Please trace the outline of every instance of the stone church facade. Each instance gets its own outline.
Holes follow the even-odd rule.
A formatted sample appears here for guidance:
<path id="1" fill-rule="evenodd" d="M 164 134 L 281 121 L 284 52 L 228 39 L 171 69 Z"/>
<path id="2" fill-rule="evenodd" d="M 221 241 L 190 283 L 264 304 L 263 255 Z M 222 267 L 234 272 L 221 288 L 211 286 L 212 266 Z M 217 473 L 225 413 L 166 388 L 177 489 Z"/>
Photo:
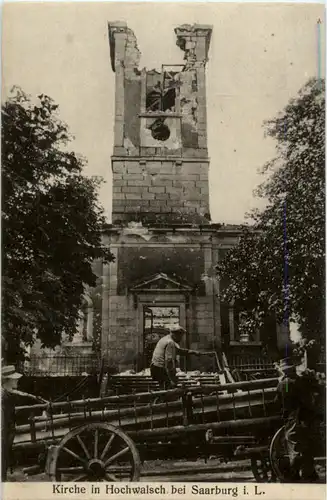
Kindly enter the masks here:
<path id="1" fill-rule="evenodd" d="M 111 23 L 109 27 L 111 63 L 116 78 L 114 143 L 112 160 L 113 190 L 112 224 L 106 230 L 104 238 L 115 256 L 115 262 L 105 267 L 102 313 L 102 352 L 109 364 L 120 369 L 131 368 L 139 369 L 149 366 L 153 348 L 156 342 L 165 332 L 164 323 L 179 323 L 187 329 L 185 346 L 193 349 L 210 350 L 231 347 L 261 348 L 259 335 L 240 341 L 232 305 L 222 308 L 219 297 L 219 283 L 214 277 L 216 264 L 237 241 L 239 234 L 239 227 L 211 224 L 209 204 L 209 160 L 207 142 L 206 68 L 212 28 L 205 25 L 182 25 L 174 30 L 181 52 L 181 63 L 173 66 L 162 65 L 160 70 L 139 69 L 140 54 L 134 33 L 123 23 Z M 197 360 L 191 359 L 190 364 L 195 368 Z"/>
<path id="2" fill-rule="evenodd" d="M 98 277 L 97 289 L 87 291 L 79 330 L 73 342 L 63 344 L 55 356 L 67 359 L 93 359 L 95 343 L 107 367 L 120 371 L 131 368 L 139 370 L 149 366 L 153 348 L 160 336 L 166 334 L 165 325 L 178 323 L 186 328 L 185 346 L 192 349 L 207 350 L 223 350 L 233 357 L 242 356 L 249 359 L 261 355 L 260 333 L 256 331 L 252 337 L 241 338 L 239 334 L 239 318 L 232 304 L 222 305 L 220 299 L 219 281 L 215 278 L 215 265 L 237 241 L 240 233 L 240 227 L 212 223 L 210 218 L 209 197 L 209 160 L 207 142 L 206 68 L 212 28 L 205 25 L 182 25 L 175 29 L 176 41 L 181 50 L 180 64 L 169 66 L 163 63 L 160 70 L 139 69 L 140 54 L 134 33 L 124 22 L 109 23 L 109 40 L 111 65 L 115 75 L 115 109 L 113 154 L 111 160 L 113 180 L 112 186 L 112 223 L 104 229 L 103 244 L 109 246 L 116 259 L 110 264 L 94 263 L 94 271 Z M 214 359 L 190 359 L 185 368 L 215 369 Z M 79 371 L 88 372 L 87 363 L 80 363 Z"/>

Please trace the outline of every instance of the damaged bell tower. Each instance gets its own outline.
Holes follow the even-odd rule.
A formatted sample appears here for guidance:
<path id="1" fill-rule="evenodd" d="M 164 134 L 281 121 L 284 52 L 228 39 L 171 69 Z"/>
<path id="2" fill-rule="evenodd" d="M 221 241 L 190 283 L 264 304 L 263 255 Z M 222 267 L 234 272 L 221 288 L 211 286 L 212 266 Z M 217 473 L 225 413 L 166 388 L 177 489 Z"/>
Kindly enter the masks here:
<path id="1" fill-rule="evenodd" d="M 109 37 L 112 68 L 116 75 L 114 150 L 112 160 L 113 182 L 113 224 L 125 225 L 131 222 L 141 222 L 145 225 L 156 223 L 180 223 L 207 224 L 210 220 L 209 209 L 207 131 L 205 70 L 212 31 L 211 27 L 202 25 L 182 25 L 175 29 L 177 44 L 184 53 L 184 64 L 170 65 L 162 64 L 161 71 L 143 69 L 139 69 L 140 53 L 134 33 L 124 22 L 109 23 Z"/>
<path id="2" fill-rule="evenodd" d="M 104 242 L 115 256 L 115 261 L 103 266 L 102 321 L 102 352 L 111 367 L 140 369 L 149 367 L 153 349 L 159 338 L 167 333 L 166 324 L 181 324 L 187 331 L 185 346 L 194 349 L 211 350 L 221 345 L 221 320 L 219 294 L 216 280 L 211 278 L 223 247 L 229 248 L 236 234 L 224 231 L 210 222 L 209 203 L 206 98 L 206 78 L 205 71 L 211 35 L 211 27 L 202 25 L 183 25 L 176 28 L 175 33 L 181 56 L 176 65 L 161 65 L 161 70 L 139 69 L 140 54 L 134 33 L 124 22 L 109 23 L 109 36 L 111 63 L 116 78 L 115 99 L 114 149 L 112 158 L 113 186 L 112 223 L 104 233 Z M 213 369 L 214 360 L 201 360 L 201 367 L 195 359 L 190 359 L 191 366 L 203 369 L 206 361 Z"/>

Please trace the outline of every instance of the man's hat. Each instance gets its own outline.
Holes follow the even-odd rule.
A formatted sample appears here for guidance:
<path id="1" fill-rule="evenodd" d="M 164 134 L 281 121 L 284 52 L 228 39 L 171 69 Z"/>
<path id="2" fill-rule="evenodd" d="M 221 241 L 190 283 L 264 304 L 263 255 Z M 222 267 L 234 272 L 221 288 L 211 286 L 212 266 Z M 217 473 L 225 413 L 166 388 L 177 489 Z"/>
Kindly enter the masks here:
<path id="1" fill-rule="evenodd" d="M 178 332 L 184 333 L 187 331 L 184 328 L 179 325 L 169 325 L 168 328 L 171 333 Z"/>
<path id="2" fill-rule="evenodd" d="M 8 365 L 6 366 L 2 366 L 1 373 L 2 371 L 2 378 L 5 379 L 18 379 L 22 377 L 22 374 L 16 372 L 14 365 Z"/>
<path id="3" fill-rule="evenodd" d="M 302 361 L 299 357 L 291 356 L 293 357 L 289 357 L 281 359 L 277 364 L 276 368 L 282 372 L 284 373 L 287 372 L 294 370 L 299 366 L 301 365 Z"/>

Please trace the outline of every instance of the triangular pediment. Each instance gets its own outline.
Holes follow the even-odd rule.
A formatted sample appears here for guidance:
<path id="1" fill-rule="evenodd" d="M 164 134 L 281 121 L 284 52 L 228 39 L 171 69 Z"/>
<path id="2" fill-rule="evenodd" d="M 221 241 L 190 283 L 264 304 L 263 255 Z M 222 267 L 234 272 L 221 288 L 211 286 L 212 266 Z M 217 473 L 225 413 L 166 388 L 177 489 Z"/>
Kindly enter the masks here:
<path id="1" fill-rule="evenodd" d="M 156 275 L 149 277 L 141 282 L 137 283 L 129 289 L 133 293 L 152 291 L 172 291 L 180 292 L 189 293 L 194 289 L 189 284 L 183 283 L 177 279 L 169 276 L 163 273 L 157 273 Z"/>

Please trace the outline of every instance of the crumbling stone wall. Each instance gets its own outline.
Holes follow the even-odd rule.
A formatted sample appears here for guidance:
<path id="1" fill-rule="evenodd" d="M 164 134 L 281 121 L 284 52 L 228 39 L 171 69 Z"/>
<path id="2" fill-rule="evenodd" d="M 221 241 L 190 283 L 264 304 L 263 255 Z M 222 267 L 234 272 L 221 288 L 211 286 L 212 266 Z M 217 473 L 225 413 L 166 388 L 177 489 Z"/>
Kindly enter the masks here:
<path id="1" fill-rule="evenodd" d="M 119 265 L 117 277 L 117 291 L 118 295 L 126 295 L 131 284 L 139 282 L 146 276 L 150 276 L 155 274 L 159 271 L 169 276 L 192 284 L 197 289 L 197 295 L 201 296 L 205 295 L 205 289 L 203 281 L 201 281 L 204 270 L 204 257 L 202 249 L 195 246 L 171 246 L 165 245 L 164 252 L 162 247 L 156 247 L 145 245 L 140 245 L 136 247 L 130 247 L 125 244 L 118 251 L 118 255 Z"/>

